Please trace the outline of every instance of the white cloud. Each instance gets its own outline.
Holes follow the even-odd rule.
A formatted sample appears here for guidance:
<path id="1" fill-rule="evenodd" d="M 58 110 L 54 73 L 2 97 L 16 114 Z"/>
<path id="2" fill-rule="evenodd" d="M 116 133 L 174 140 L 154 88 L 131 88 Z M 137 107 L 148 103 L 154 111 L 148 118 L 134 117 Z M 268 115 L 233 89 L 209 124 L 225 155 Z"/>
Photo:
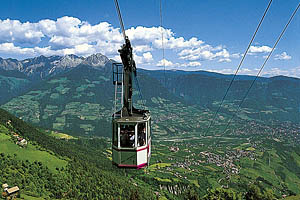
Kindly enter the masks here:
<path id="1" fill-rule="evenodd" d="M 8 53 L 12 54 L 16 54 L 29 57 L 42 55 L 49 56 L 56 55 L 60 55 L 75 54 L 80 56 L 83 55 L 89 55 L 98 52 L 92 46 L 92 45 L 85 44 L 77 45 L 71 48 L 67 48 L 56 50 L 52 50 L 50 46 L 46 47 L 23 48 L 19 46 L 16 46 L 12 43 L 4 43 L 0 44 L 0 53 L 4 54 L 8 54 Z"/>
<path id="2" fill-rule="evenodd" d="M 195 37 L 193 37 L 188 40 L 187 40 L 182 37 L 175 37 L 175 33 L 170 30 L 171 29 L 167 29 L 160 27 L 145 27 L 139 26 L 135 28 L 133 27 L 127 30 L 126 29 L 126 33 L 130 39 L 132 43 L 133 44 L 139 46 L 146 46 L 149 48 L 162 49 L 162 44 L 165 49 L 174 49 L 172 50 L 187 48 L 198 47 L 204 44 L 205 43 L 201 40 L 200 40 Z M 163 34 L 163 45 L 162 42 L 162 32 Z"/>
<path id="3" fill-rule="evenodd" d="M 149 27 L 136 26 L 138 27 L 132 27 L 126 31 L 127 36 L 129 37 L 133 44 L 134 43 L 140 45 L 147 44 L 151 43 L 159 39 L 161 39 L 161 33 L 163 30 L 164 38 L 167 38 L 173 37 L 171 36 L 175 34 L 169 29 L 166 29 L 158 27 L 153 27 L 147 28 Z"/>
<path id="4" fill-rule="evenodd" d="M 95 50 L 107 55 L 111 55 L 118 54 L 117 50 L 119 49 L 123 42 L 121 34 L 118 28 L 113 28 L 108 22 L 102 22 L 93 26 L 86 22 L 81 21 L 77 18 L 65 16 L 57 19 L 56 21 L 48 19 L 41 20 L 36 23 L 27 22 L 23 23 L 17 20 L 0 20 L 0 43 L 12 43 L 16 46 L 20 46 L 18 51 L 16 50 L 8 49 L 11 54 L 15 54 L 17 55 L 22 54 L 29 49 L 32 53 L 29 55 L 34 55 L 42 52 L 45 55 L 51 55 L 54 53 L 61 55 L 72 53 L 76 53 L 80 55 L 87 55 L 95 52 Z M 25 48 L 26 44 L 29 46 L 38 45 L 43 39 L 48 39 L 48 44 L 46 44 L 47 48 L 43 47 L 35 48 L 37 47 L 31 47 Z"/>
<path id="5" fill-rule="evenodd" d="M 143 53 L 143 57 L 148 64 L 150 62 L 153 61 L 153 57 L 151 53 L 149 52 L 145 52 L 147 53 Z"/>
<path id="6" fill-rule="evenodd" d="M 217 57 L 229 58 L 230 56 L 229 52 L 225 49 L 221 49 L 223 50 L 218 52 L 214 55 Z"/>
<path id="7" fill-rule="evenodd" d="M 275 55 L 274 58 L 276 60 L 290 60 L 292 57 L 285 52 L 283 52 L 283 53 Z"/>
<path id="8" fill-rule="evenodd" d="M 136 63 L 136 64 L 143 65 L 148 64 L 153 61 L 153 57 L 151 53 L 149 52 L 145 52 L 147 53 L 144 53 L 141 55 L 134 54 L 134 59 Z"/>
<path id="9" fill-rule="evenodd" d="M 215 48 L 209 45 L 204 45 L 197 48 L 187 49 L 185 49 L 183 50 L 178 53 L 180 59 L 185 60 L 193 61 L 200 60 L 213 60 L 218 59 L 218 62 L 231 62 L 231 59 L 229 58 L 235 58 L 239 57 L 237 55 L 239 54 L 230 55 L 228 51 L 228 50 L 219 47 L 215 47 Z"/>
<path id="10" fill-rule="evenodd" d="M 37 24 L 28 22 L 22 23 L 18 20 L 13 20 L 8 19 L 4 20 L 0 20 L 0 42 L 13 42 L 19 44 L 38 44 L 41 40 L 41 38 L 45 36 L 44 35 L 40 29 L 39 31 Z"/>
<path id="11" fill-rule="evenodd" d="M 136 52 L 143 52 L 152 51 L 153 49 L 148 45 L 133 45 L 133 51 Z"/>
<path id="12" fill-rule="evenodd" d="M 54 35 L 50 40 L 49 43 L 56 48 L 61 48 L 72 47 L 77 45 L 84 44 L 89 42 L 87 38 L 79 37 L 70 37 L 58 36 Z"/>
<path id="13" fill-rule="evenodd" d="M 160 60 L 156 65 L 156 66 L 160 66 L 173 67 L 178 65 L 179 64 L 175 64 L 168 60 L 164 59 Z"/>
<path id="14" fill-rule="evenodd" d="M 44 55 L 48 56 L 53 55 L 58 55 L 75 54 L 83 56 L 87 56 L 91 54 L 99 52 L 111 58 L 119 58 L 118 50 L 124 42 L 119 28 L 116 28 L 107 22 L 103 22 L 93 25 L 74 17 L 65 16 L 55 20 L 45 19 L 39 21 L 35 23 L 27 22 L 21 22 L 18 20 L 0 20 L 0 43 L 2 47 L 9 46 L 6 50 L 5 55 L 12 55 L 12 57 L 20 57 Z M 218 45 L 214 46 L 206 43 L 198 38 L 192 37 L 187 39 L 183 37 L 177 37 L 175 33 L 170 29 L 159 27 L 148 27 L 138 26 L 127 29 L 126 33 L 130 39 L 133 47 L 135 59 L 138 64 L 153 64 L 157 63 L 157 51 L 162 50 L 162 31 L 163 35 L 164 47 L 169 54 L 165 55 L 177 55 L 190 66 L 201 66 L 200 60 L 215 60 L 221 62 L 230 62 L 232 58 L 238 58 L 239 54 L 230 54 L 228 50 L 222 45 Z M 186 64 L 172 63 L 172 66 L 183 66 Z M 170 61 L 166 60 L 166 65 L 171 65 Z"/>
<path id="15" fill-rule="evenodd" d="M 230 55 L 228 51 L 221 45 L 214 47 L 195 37 L 193 37 L 187 40 L 182 37 L 175 37 L 175 33 L 174 33 L 169 29 L 158 27 L 153 27 L 149 28 L 140 26 L 128 29 L 126 32 L 134 45 L 138 49 L 134 52 L 143 52 L 157 49 L 161 49 L 164 44 L 164 48 L 168 50 L 169 49 L 178 53 L 180 59 L 191 61 L 202 60 L 209 60 L 220 59 L 220 62 L 231 62 L 230 58 L 236 58 L 240 56 L 238 54 Z M 162 31 L 164 36 L 163 41 L 163 45 L 162 42 Z"/>
<path id="16" fill-rule="evenodd" d="M 252 53 L 267 53 L 271 52 L 272 48 L 268 46 L 250 46 L 249 51 L 250 55 Z"/>
<path id="17" fill-rule="evenodd" d="M 56 51 L 51 49 L 51 46 L 46 46 L 48 47 L 37 47 L 33 48 L 35 56 L 42 55 L 47 56 L 58 55 L 62 55 Z"/>
<path id="18" fill-rule="evenodd" d="M 244 55 L 239 53 L 233 53 L 235 54 L 231 54 L 231 58 L 239 58 Z"/>
<path id="19" fill-rule="evenodd" d="M 202 65 L 200 62 L 194 61 L 192 62 L 185 63 L 180 65 L 182 67 L 198 67 Z"/>
<path id="20" fill-rule="evenodd" d="M 217 61 L 220 62 L 231 62 L 231 59 L 227 58 L 221 58 Z"/>
<path id="21" fill-rule="evenodd" d="M 40 20 L 38 24 L 39 29 L 46 35 L 51 36 L 55 33 L 56 33 L 56 22 L 52 20 L 46 19 L 44 20 Z"/>
<path id="22" fill-rule="evenodd" d="M 169 49 L 176 49 L 189 48 L 198 47 L 204 44 L 204 42 L 194 37 L 188 40 L 186 40 L 182 37 L 177 38 L 173 37 L 168 37 L 170 38 L 164 38 L 164 48 Z M 157 48 L 162 48 L 162 37 L 158 38 L 154 41 L 154 46 Z"/>
<path id="23" fill-rule="evenodd" d="M 198 47 L 200 48 L 192 49 L 185 49 L 178 53 L 180 59 L 193 61 L 194 60 L 201 60 L 199 59 L 206 60 L 211 60 L 216 57 L 214 53 L 209 50 L 205 50 L 207 49 L 204 47 Z"/>
<path id="24" fill-rule="evenodd" d="M 173 68 L 182 67 L 200 67 L 202 64 L 200 62 L 194 61 L 186 63 L 174 63 L 171 61 L 164 59 L 161 60 L 155 65 L 160 67 L 164 66 Z"/>
<path id="25" fill-rule="evenodd" d="M 283 69 L 275 67 L 276 68 L 272 68 L 267 70 L 262 73 L 263 76 L 269 76 L 267 77 L 282 75 L 292 77 L 300 77 L 300 67 L 296 67 L 288 69 Z"/>
<path id="26" fill-rule="evenodd" d="M 34 49 L 30 48 L 23 48 L 15 46 L 13 43 L 3 43 L 1 44 L 0 45 L 0 53 L 7 54 L 9 52 L 15 54 L 19 54 L 27 56 L 35 56 L 35 52 Z"/>

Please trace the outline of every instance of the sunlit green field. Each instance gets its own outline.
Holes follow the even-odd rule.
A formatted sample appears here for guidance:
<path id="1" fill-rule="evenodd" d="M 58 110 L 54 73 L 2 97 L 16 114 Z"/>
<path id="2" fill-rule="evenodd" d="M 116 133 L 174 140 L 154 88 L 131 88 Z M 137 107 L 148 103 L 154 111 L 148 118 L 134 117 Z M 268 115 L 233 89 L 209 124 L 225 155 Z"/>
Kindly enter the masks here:
<path id="1" fill-rule="evenodd" d="M 60 159 L 48 152 L 39 150 L 38 147 L 33 145 L 29 142 L 27 146 L 28 147 L 23 148 L 14 143 L 11 138 L 9 131 L 4 127 L 0 124 L 0 153 L 3 153 L 8 154 L 12 156 L 16 156 L 16 158 L 25 161 L 27 160 L 31 162 L 37 161 L 41 162 L 51 170 L 54 172 L 56 171 L 56 168 L 61 168 L 66 166 L 67 165 L 67 161 Z"/>

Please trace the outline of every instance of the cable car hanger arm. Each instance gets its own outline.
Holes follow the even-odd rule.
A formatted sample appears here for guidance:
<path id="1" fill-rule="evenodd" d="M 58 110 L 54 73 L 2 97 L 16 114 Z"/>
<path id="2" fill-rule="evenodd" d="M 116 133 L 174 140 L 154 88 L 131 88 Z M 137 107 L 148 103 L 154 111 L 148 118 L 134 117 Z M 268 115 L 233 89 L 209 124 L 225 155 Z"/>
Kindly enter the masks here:
<path id="1" fill-rule="evenodd" d="M 126 35 L 124 26 L 118 2 L 118 0 L 114 0 L 117 12 L 125 43 L 125 45 L 124 43 L 119 51 L 123 66 L 123 85 L 124 89 L 123 98 L 123 102 L 122 115 L 126 116 L 130 116 L 133 114 L 133 110 L 135 110 L 133 106 L 132 96 L 133 92 L 133 75 L 136 76 L 136 66 L 135 62 L 133 58 L 133 50 L 129 39 Z"/>

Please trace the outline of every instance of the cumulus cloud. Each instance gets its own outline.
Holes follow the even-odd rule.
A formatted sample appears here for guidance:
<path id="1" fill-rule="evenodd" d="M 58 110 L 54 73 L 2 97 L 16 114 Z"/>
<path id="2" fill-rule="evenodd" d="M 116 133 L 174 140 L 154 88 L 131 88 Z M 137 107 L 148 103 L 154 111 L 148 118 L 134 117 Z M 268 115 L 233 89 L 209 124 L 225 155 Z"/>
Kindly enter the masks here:
<path id="1" fill-rule="evenodd" d="M 35 53 L 34 49 L 30 48 L 23 48 L 15 46 L 13 43 L 4 43 L 0 44 L 0 53 L 5 53 L 9 52 L 15 54 L 19 54 L 27 56 L 34 56 L 35 54 Z"/>
<path id="2" fill-rule="evenodd" d="M 300 67 L 296 67 L 289 69 L 284 69 L 276 67 L 274 68 L 269 69 L 262 73 L 264 75 L 262 76 L 267 76 L 269 77 L 281 75 L 292 77 L 300 77 Z"/>
<path id="3" fill-rule="evenodd" d="M 173 67 L 178 65 L 179 64 L 174 64 L 174 63 L 168 60 L 164 59 L 160 60 L 156 65 L 156 66 L 160 66 Z"/>
<path id="4" fill-rule="evenodd" d="M 217 61 L 220 62 L 231 62 L 231 59 L 227 58 L 221 58 Z"/>
<path id="5" fill-rule="evenodd" d="M 41 20 L 36 23 L 27 22 L 23 23 L 18 20 L 0 20 L 0 43 L 13 43 L 15 47 L 20 45 L 19 49 L 24 49 L 19 52 L 23 52 L 29 48 L 34 51 L 33 55 L 43 52 L 47 55 L 54 54 L 63 54 L 76 53 L 80 55 L 86 55 L 93 53 L 97 50 L 107 55 L 117 54 L 117 50 L 122 44 L 123 40 L 120 32 L 118 28 L 113 28 L 108 22 L 102 22 L 95 25 L 91 25 L 87 22 L 82 21 L 77 18 L 65 16 L 57 19 L 56 21 L 48 19 Z M 44 39 L 48 39 L 48 46 L 42 50 L 31 47 L 25 48 L 20 47 L 28 44 L 30 45 L 28 46 L 37 45 Z M 19 51 L 12 51 L 11 53 L 16 53 Z"/>
<path id="6" fill-rule="evenodd" d="M 172 36 L 173 37 L 169 37 L 165 38 L 164 39 L 162 44 L 162 39 L 161 37 L 154 40 L 153 45 L 157 48 L 161 48 L 163 47 L 167 49 L 176 49 L 189 48 L 193 48 L 198 47 L 204 44 L 204 42 L 194 37 L 188 40 L 186 40 L 182 37 L 176 38 Z M 165 46 L 162 46 L 163 45 Z"/>
<path id="7" fill-rule="evenodd" d="M 249 53 L 267 53 L 271 52 L 272 48 L 268 46 L 250 46 L 249 51 Z"/>
<path id="8" fill-rule="evenodd" d="M 274 58 L 276 60 L 290 60 L 292 57 L 285 52 L 283 52 L 283 53 L 275 55 Z"/>
<path id="9" fill-rule="evenodd" d="M 144 58 L 146 62 L 150 62 L 153 61 L 153 57 L 151 53 L 149 52 L 145 52 L 147 53 L 143 53 L 143 58 Z"/>
<path id="10" fill-rule="evenodd" d="M 229 58 L 237 58 L 237 54 L 231 55 L 230 54 L 227 49 L 221 48 L 220 46 L 216 47 L 212 47 L 211 45 L 202 45 L 201 47 L 195 48 L 185 49 L 179 52 L 178 55 L 180 59 L 185 60 L 193 61 L 200 60 L 213 60 L 218 59 L 218 62 L 231 62 L 231 59 Z"/>
<path id="11" fill-rule="evenodd" d="M 231 58 L 239 58 L 244 55 L 239 53 L 233 53 L 235 54 L 231 54 Z"/>
<path id="12" fill-rule="evenodd" d="M 173 63 L 172 61 L 164 59 L 161 60 L 155 65 L 160 67 L 164 66 L 172 68 L 185 67 L 200 67 L 202 64 L 201 63 L 197 61 L 193 61 L 185 63 L 177 63 L 179 62 Z"/>
<path id="13" fill-rule="evenodd" d="M 7 42 L 13 42 L 17 44 L 38 44 L 41 40 L 41 38 L 45 36 L 44 35 L 41 30 L 39 30 L 38 26 L 36 23 L 32 23 L 28 22 L 22 23 L 18 20 L 13 20 L 8 19 L 4 20 L 0 20 L 0 42 L 4 43 Z"/>
<path id="14" fill-rule="evenodd" d="M 194 61 L 192 62 L 190 62 L 182 64 L 179 66 L 186 67 L 198 67 L 202 65 L 200 62 Z"/>
<path id="15" fill-rule="evenodd" d="M 149 63 L 153 61 L 153 57 L 151 53 L 149 52 L 145 52 L 147 53 L 144 53 L 141 55 L 134 54 L 134 59 L 136 63 L 137 64 L 144 65 Z"/>
<path id="16" fill-rule="evenodd" d="M 161 39 L 161 32 L 163 32 L 164 36 L 166 39 L 171 37 L 175 34 L 169 29 L 166 29 L 158 27 L 148 27 L 136 26 L 138 27 L 133 27 L 127 30 L 126 29 L 126 33 L 132 42 L 133 43 L 140 45 L 147 44 L 151 44 L 155 41 Z M 161 44 L 162 43 L 158 44 L 161 45 Z"/>
<path id="17" fill-rule="evenodd" d="M 26 57 L 42 55 L 48 56 L 53 55 L 57 55 L 76 54 L 82 56 L 87 56 L 91 54 L 99 52 L 109 57 L 120 61 L 118 51 L 123 43 L 123 38 L 119 28 L 116 28 L 104 21 L 94 25 L 74 17 L 65 16 L 55 20 L 47 19 L 43 19 L 34 23 L 8 19 L 4 20 L 0 20 L 0 43 L 2 51 L 6 50 L 6 54 L 12 55 L 12 57 Z M 173 57 L 177 55 L 182 60 L 184 60 L 184 64 L 174 63 L 165 59 L 166 66 L 201 66 L 200 60 L 204 60 L 222 62 L 231 62 L 231 59 L 238 58 L 240 54 L 230 54 L 228 50 L 222 45 L 218 45 L 214 46 L 206 43 L 198 38 L 194 37 L 189 38 L 179 37 L 170 29 L 159 27 L 148 27 L 138 26 L 127 29 L 126 33 L 130 39 L 133 47 L 135 60 L 139 64 L 146 64 L 161 65 L 162 61 L 157 61 L 153 55 L 158 55 L 158 51 L 164 47 Z M 162 33 L 164 38 L 162 39 Z"/>
<path id="18" fill-rule="evenodd" d="M 178 53 L 180 59 L 193 61 L 194 60 L 211 60 L 216 57 L 214 53 L 213 52 L 209 50 L 204 47 L 198 47 L 200 48 L 192 49 L 185 49 Z"/>
<path id="19" fill-rule="evenodd" d="M 133 45 L 133 51 L 136 52 L 141 52 L 152 51 L 153 49 L 148 45 Z"/>
<path id="20" fill-rule="evenodd" d="M 8 53 L 17 55 L 21 55 L 27 57 L 32 57 L 42 55 L 46 56 L 59 55 L 64 55 L 73 54 L 81 56 L 82 55 L 89 55 L 97 52 L 93 46 L 91 45 L 85 44 L 77 45 L 71 48 L 67 48 L 56 50 L 52 50 L 50 46 L 44 47 L 23 48 L 19 46 L 16 46 L 12 43 L 3 43 L 1 44 L 0 45 L 0 53 L 3 54 L 8 54 Z"/>

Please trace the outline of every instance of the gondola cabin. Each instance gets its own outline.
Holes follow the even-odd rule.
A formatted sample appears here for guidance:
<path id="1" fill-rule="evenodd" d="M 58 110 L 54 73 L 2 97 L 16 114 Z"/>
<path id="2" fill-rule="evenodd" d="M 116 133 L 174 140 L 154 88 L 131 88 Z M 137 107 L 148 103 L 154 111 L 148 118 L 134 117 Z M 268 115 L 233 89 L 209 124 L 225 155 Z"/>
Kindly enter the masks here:
<path id="1" fill-rule="evenodd" d="M 143 113 L 141 114 L 137 113 L 132 116 L 128 117 L 115 118 L 113 121 L 113 132 L 112 155 L 113 163 L 119 167 L 123 167 L 140 168 L 147 166 L 149 164 L 151 152 L 151 130 L 150 126 L 151 120 L 149 113 Z"/>

